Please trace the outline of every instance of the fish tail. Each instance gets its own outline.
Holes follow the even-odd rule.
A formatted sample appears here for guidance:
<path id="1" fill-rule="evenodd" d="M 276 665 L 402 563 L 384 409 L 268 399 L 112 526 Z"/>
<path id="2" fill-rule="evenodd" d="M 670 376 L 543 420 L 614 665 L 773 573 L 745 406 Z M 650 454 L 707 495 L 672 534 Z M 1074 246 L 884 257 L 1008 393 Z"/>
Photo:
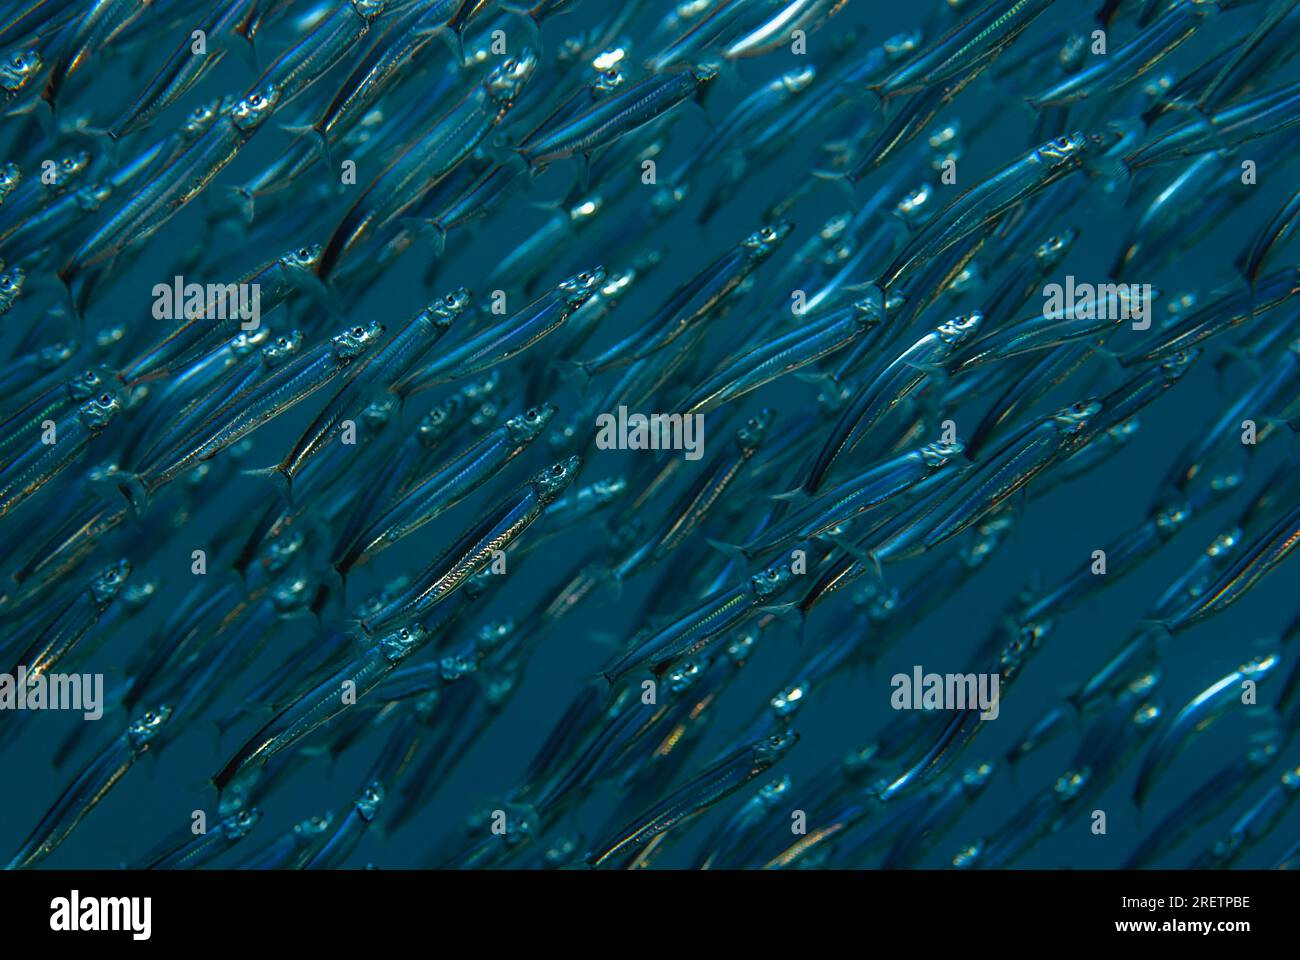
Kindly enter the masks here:
<path id="1" fill-rule="evenodd" d="M 340 297 L 326 275 L 305 271 L 301 271 L 296 274 L 294 283 L 296 287 L 306 294 L 336 317 L 342 317 L 345 312 Z"/>
<path id="2" fill-rule="evenodd" d="M 718 540 L 707 538 L 708 545 L 729 558 L 747 561 L 752 561 L 752 558 L 744 546 L 733 544 Z"/>
<path id="3" fill-rule="evenodd" d="M 514 152 L 527 166 L 530 176 L 535 177 L 541 174 L 548 166 L 548 162 L 544 162 L 537 160 L 530 149 L 526 147 L 515 147 Z"/>
<path id="4" fill-rule="evenodd" d="M 151 495 L 145 482 L 138 474 L 130 472 L 124 472 L 114 475 L 113 480 L 117 489 L 137 515 L 142 515 L 147 509 L 151 499 Z"/>
<path id="5" fill-rule="evenodd" d="M 95 144 L 100 150 L 103 157 L 116 167 L 119 161 L 119 142 L 116 134 L 111 130 L 94 127 L 84 127 L 83 131 Z"/>
<path id="6" fill-rule="evenodd" d="M 264 468 L 249 469 L 242 471 L 243 475 L 263 478 L 269 480 L 277 489 L 292 510 L 293 505 L 292 494 L 292 475 L 284 465 L 277 465 Z"/>
<path id="7" fill-rule="evenodd" d="M 246 223 L 251 223 L 254 218 L 255 199 L 253 193 L 244 187 L 234 186 L 225 187 L 227 197 Z"/>
<path id="8" fill-rule="evenodd" d="M 312 140 L 318 154 L 327 166 L 332 166 L 330 146 L 328 139 L 325 135 L 319 122 L 306 125 L 297 125 L 283 124 L 279 127 L 287 133 L 295 137 L 307 136 Z"/>
<path id="9" fill-rule="evenodd" d="M 585 391 L 589 386 L 595 375 L 588 361 L 572 360 L 565 359 L 559 361 L 559 372 L 562 379 L 576 383 Z"/>
<path id="10" fill-rule="evenodd" d="M 451 51 L 456 58 L 459 65 L 465 65 L 465 54 L 463 34 L 461 30 L 447 29 L 430 31 L 441 36 L 448 45 Z"/>
<path id="11" fill-rule="evenodd" d="M 540 53 L 543 49 L 540 21 L 527 6 L 507 0 L 498 0 L 498 7 L 501 12 L 520 18 L 529 35 L 529 40 Z"/>
<path id="12" fill-rule="evenodd" d="M 844 550 L 866 569 L 878 586 L 885 587 L 886 584 L 881 563 L 875 551 L 863 548 L 846 540 L 842 536 L 830 535 L 826 538 L 839 548 Z"/>
<path id="13" fill-rule="evenodd" d="M 445 251 L 447 231 L 446 227 L 435 218 L 402 218 L 398 221 L 402 226 L 416 234 L 429 239 L 433 245 L 435 257 L 440 258 Z"/>

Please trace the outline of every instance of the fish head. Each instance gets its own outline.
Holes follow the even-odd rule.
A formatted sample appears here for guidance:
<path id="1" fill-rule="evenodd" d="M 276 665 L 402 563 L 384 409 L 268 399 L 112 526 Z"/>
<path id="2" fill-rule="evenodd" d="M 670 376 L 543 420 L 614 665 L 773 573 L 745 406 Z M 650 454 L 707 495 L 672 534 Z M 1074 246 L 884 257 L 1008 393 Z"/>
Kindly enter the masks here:
<path id="1" fill-rule="evenodd" d="M 1271 653 L 1266 655 L 1258 656 L 1243 664 L 1237 670 L 1243 679 L 1258 681 L 1268 676 L 1280 662 L 1280 656 L 1276 653 Z"/>
<path id="2" fill-rule="evenodd" d="M 998 672 L 1004 682 L 1008 682 L 1014 679 L 1034 652 L 1038 649 L 1053 627 L 1051 621 L 1029 621 L 1021 624 L 1008 626 L 1010 636 L 998 653 Z"/>
<path id="3" fill-rule="evenodd" d="M 1067 771 L 1057 779 L 1053 787 L 1053 792 L 1063 801 L 1077 796 L 1092 778 L 1092 770 L 1086 766 L 1079 769 Z"/>
<path id="4" fill-rule="evenodd" d="M 104 392 L 84 403 L 79 409 L 78 416 L 81 423 L 93 433 L 97 433 L 106 427 L 122 409 L 121 399 L 113 392 Z"/>
<path id="5" fill-rule="evenodd" d="M 793 224 L 786 220 L 780 219 L 761 227 L 742 241 L 742 247 L 752 256 L 763 260 L 776 250 L 788 236 L 793 228 Z"/>
<path id="6" fill-rule="evenodd" d="M 390 662 L 399 662 L 407 657 L 429 637 L 425 627 L 417 622 L 394 630 L 380 639 L 379 644 L 384 658 Z"/>
<path id="7" fill-rule="evenodd" d="M 78 343 L 69 341 L 52 344 L 39 350 L 37 354 L 37 368 L 43 372 L 54 369 L 71 359 L 78 349 Z"/>
<path id="8" fill-rule="evenodd" d="M 173 708 L 168 705 L 161 705 L 146 712 L 131 722 L 126 731 L 126 736 L 132 746 L 138 748 L 145 745 L 155 737 L 172 714 Z"/>
<path id="9" fill-rule="evenodd" d="M 751 418 L 737 431 L 736 442 L 739 449 L 746 454 L 754 452 L 763 442 L 775 417 L 775 411 L 769 408 L 764 408 Z"/>
<path id="10" fill-rule="evenodd" d="M 104 606 L 114 600 L 122 590 L 130 576 L 132 571 L 132 565 L 128 560 L 122 559 L 107 566 L 98 572 L 90 585 L 89 589 L 97 605 Z"/>
<path id="11" fill-rule="evenodd" d="M 897 62 L 910 57 L 920 49 L 925 37 L 920 30 L 913 30 L 898 33 L 886 39 L 881 48 L 889 62 Z"/>
<path id="12" fill-rule="evenodd" d="M 1100 400 L 1093 398 L 1087 400 L 1074 402 L 1062 408 L 1052 415 L 1052 419 L 1063 436 L 1072 436 L 1078 434 L 1102 409 L 1102 404 Z"/>
<path id="13" fill-rule="evenodd" d="M 764 767 L 772 765 L 789 751 L 800 739 L 799 735 L 791 729 L 768 737 L 754 744 L 753 749 L 755 763 Z"/>
<path id="14" fill-rule="evenodd" d="M 380 430 L 390 422 L 398 404 L 394 396 L 382 396 L 368 404 L 363 410 L 361 416 L 363 422 L 369 430 L 376 431 Z"/>
<path id="15" fill-rule="evenodd" d="M 272 115 L 278 105 L 280 94 L 279 87 L 269 83 L 262 90 L 248 94 L 233 105 L 230 109 L 229 115 L 232 122 L 240 131 L 250 134 L 257 129 Z"/>
<path id="16" fill-rule="evenodd" d="M 222 101 L 217 98 L 207 103 L 197 106 L 189 113 L 181 125 L 180 131 L 182 140 L 187 142 L 196 138 L 212 126 L 222 109 Z"/>
<path id="17" fill-rule="evenodd" d="M 0 59 L 0 89 L 11 95 L 20 91 L 43 69 L 43 61 L 38 51 L 34 50 L 19 51 L 15 50 Z"/>
<path id="18" fill-rule="evenodd" d="M 322 815 L 315 815 L 294 825 L 292 832 L 302 846 L 311 842 L 312 838 L 322 836 L 331 828 L 335 815 L 331 810 Z"/>
<path id="19" fill-rule="evenodd" d="M 108 181 L 89 185 L 75 192 L 74 199 L 79 210 L 85 213 L 92 213 L 98 210 L 113 194 L 113 185 Z"/>
<path id="20" fill-rule="evenodd" d="M 12 161 L 0 164 L 0 203 L 9 196 L 17 187 L 21 181 L 21 169 Z"/>
<path id="21" fill-rule="evenodd" d="M 925 221 L 933 210 L 935 190 L 932 184 L 926 182 L 909 191 L 895 206 L 893 212 L 899 219 L 915 228 Z"/>
<path id="22" fill-rule="evenodd" d="M 954 856 L 951 862 L 953 867 L 957 869 L 968 869 L 978 865 L 985 847 L 985 841 L 982 839 L 975 843 L 964 845 Z"/>
<path id="23" fill-rule="evenodd" d="M 1087 38 L 1081 33 L 1073 33 L 1068 36 L 1058 52 L 1056 59 L 1058 67 L 1064 74 L 1069 75 L 1078 71 L 1082 66 L 1086 58 L 1089 46 Z"/>
<path id="24" fill-rule="evenodd" d="M 231 353 L 238 357 L 246 356 L 263 347 L 270 339 L 270 331 L 264 327 L 260 327 L 255 331 L 242 331 L 231 338 L 229 345 Z"/>
<path id="25" fill-rule="evenodd" d="M 91 160 L 90 154 L 86 151 L 82 150 L 64 157 L 55 165 L 55 169 L 48 179 L 42 181 L 48 190 L 54 193 L 60 193 L 72 182 L 79 178 L 89 168 Z"/>
<path id="26" fill-rule="evenodd" d="M 594 497 L 599 503 L 608 503 L 621 496 L 628 491 L 628 483 L 625 477 L 615 476 L 601 479 L 588 486 L 589 495 Z"/>
<path id="27" fill-rule="evenodd" d="M 993 764 L 985 761 L 965 770 L 961 777 L 961 782 L 964 790 L 970 790 L 977 791 L 983 788 L 988 782 L 994 770 Z"/>
<path id="28" fill-rule="evenodd" d="M 451 401 L 446 401 L 432 408 L 421 420 L 417 428 L 417 436 L 421 444 L 426 447 L 431 447 L 437 443 L 450 432 L 456 422 L 454 415 L 459 405 Z"/>
<path id="29" fill-rule="evenodd" d="M 512 103 L 518 96 L 536 69 L 538 63 L 536 55 L 530 50 L 524 49 L 520 54 L 508 58 L 496 67 L 488 76 L 484 82 L 488 95 L 495 103 L 506 104 Z"/>
<path id="30" fill-rule="evenodd" d="M 1142 733 L 1148 734 L 1154 731 L 1164 716 L 1164 709 L 1159 703 L 1142 703 L 1130 717 L 1130 722 Z"/>
<path id="31" fill-rule="evenodd" d="M 508 419 L 504 425 L 513 443 L 526 444 L 535 439 L 550 422 L 559 408 L 547 401 L 529 408 L 521 414 Z"/>
<path id="32" fill-rule="evenodd" d="M 308 272 L 314 272 L 319 263 L 324 247 L 320 244 L 312 244 L 299 247 L 277 258 L 278 263 L 291 271 Z"/>
<path id="33" fill-rule="evenodd" d="M 313 582 L 306 577 L 295 577 L 280 585 L 272 592 L 271 602 L 277 614 L 284 615 L 291 614 L 305 609 L 315 594 Z"/>
<path id="34" fill-rule="evenodd" d="M 426 314 L 438 329 L 444 330 L 450 327 L 453 322 L 465 312 L 471 300 L 471 294 L 467 287 L 460 287 L 445 294 L 428 305 L 425 309 Z"/>
<path id="35" fill-rule="evenodd" d="M 106 382 L 99 369 L 87 368 L 67 382 L 67 390 L 69 397 L 74 401 L 83 401 L 104 389 Z"/>
<path id="36" fill-rule="evenodd" d="M 984 318 L 982 312 L 975 310 L 969 314 L 957 317 L 942 324 L 936 329 L 936 334 L 942 342 L 951 346 L 959 345 L 969 339 L 978 329 Z"/>
<path id="37" fill-rule="evenodd" d="M 680 695 L 690 689 L 704 674 L 705 668 L 698 660 L 690 659 L 676 666 L 666 675 L 665 680 L 669 693 L 675 697 Z"/>
<path id="38" fill-rule="evenodd" d="M 129 608 L 133 610 L 140 610 L 159 594 L 160 580 L 155 578 L 142 583 L 129 585 L 123 593 L 122 602 Z"/>
<path id="39" fill-rule="evenodd" d="M 356 812 L 365 822 L 369 823 L 373 821 L 380 811 L 385 796 L 385 792 L 380 782 L 374 781 L 366 787 L 353 803 L 353 807 Z"/>
<path id="40" fill-rule="evenodd" d="M 1156 528 L 1163 539 L 1171 536 L 1183 527 L 1192 514 L 1190 503 L 1183 501 L 1166 507 L 1159 512 L 1155 519 Z"/>
<path id="41" fill-rule="evenodd" d="M 572 205 L 567 212 L 568 219 L 575 229 L 580 229 L 597 216 L 605 207 L 604 198 L 598 194 L 593 194 Z"/>
<path id="42" fill-rule="evenodd" d="M 1036 151 L 1039 160 L 1050 169 L 1079 165 L 1089 149 L 1097 149 L 1091 137 L 1100 135 L 1087 135 L 1080 131 L 1056 137 L 1039 146 Z"/>
<path id="43" fill-rule="evenodd" d="M 355 358 L 365 352 L 378 342 L 385 332 L 385 326 L 380 321 L 372 321 L 365 325 L 352 326 L 331 339 L 336 357 L 343 359 Z"/>
<path id="44" fill-rule="evenodd" d="M 571 484 L 581 465 L 581 458 L 575 455 L 556 463 L 534 475 L 531 484 L 539 500 L 545 505 L 552 502 Z"/>
<path id="45" fill-rule="evenodd" d="M 589 89 L 594 97 L 606 97 L 626 84 L 626 77 L 621 70 L 614 66 L 599 71 L 596 77 L 588 83 Z"/>
<path id="46" fill-rule="evenodd" d="M 708 63 L 694 65 L 686 68 L 686 72 L 689 72 L 698 85 L 702 86 L 710 84 L 718 77 L 720 72 L 717 66 Z"/>
<path id="47" fill-rule="evenodd" d="M 498 649 L 506 640 L 513 636 L 516 630 L 516 623 L 513 618 L 508 617 L 483 625 L 477 632 L 475 636 L 475 646 L 478 651 L 485 653 Z"/>
<path id="48" fill-rule="evenodd" d="M 937 469 L 949 462 L 952 458 L 961 454 L 964 450 L 964 444 L 955 440 L 950 442 L 942 441 L 937 441 L 921 447 L 918 452 L 925 465 L 931 469 Z"/>
<path id="49" fill-rule="evenodd" d="M 251 807 L 237 812 L 222 823 L 220 827 L 223 837 L 232 842 L 241 839 L 260 821 L 262 814 L 259 808 Z"/>
<path id="50" fill-rule="evenodd" d="M 259 555 L 258 562 L 267 573 L 276 574 L 286 569 L 295 558 L 302 554 L 307 542 L 303 530 L 291 529 L 274 538 Z"/>
<path id="51" fill-rule="evenodd" d="M 1165 384 L 1171 385 L 1179 380 L 1202 354 L 1201 347 L 1191 347 L 1174 352 L 1161 361 L 1160 368 Z"/>
<path id="52" fill-rule="evenodd" d="M 816 77 L 815 67 L 810 65 L 783 73 L 777 81 L 782 89 L 789 94 L 797 94 L 808 88 Z"/>
<path id="53" fill-rule="evenodd" d="M 636 278 L 636 268 L 629 268 L 625 270 L 610 272 L 599 290 L 600 297 L 606 301 L 617 302 L 618 298 L 624 294 Z"/>
<path id="54" fill-rule="evenodd" d="M 792 565 L 782 560 L 772 564 L 761 572 L 751 575 L 750 580 L 752 590 L 758 598 L 765 599 L 777 594 L 791 583 L 795 576 L 792 570 Z"/>
<path id="55" fill-rule="evenodd" d="M 303 332 L 295 328 L 290 334 L 277 336 L 273 341 L 264 345 L 261 349 L 261 360 L 269 368 L 275 368 L 297 355 L 301 348 L 304 338 Z"/>
<path id="56" fill-rule="evenodd" d="M 660 188 L 655 191 L 651 199 L 651 209 L 656 218 L 665 218 L 673 213 L 689 195 L 690 187 L 686 182 Z"/>
<path id="57" fill-rule="evenodd" d="M 584 271 L 562 281 L 557 288 L 559 295 L 568 306 L 575 309 L 583 304 L 596 292 L 606 279 L 606 273 L 603 266 L 597 266 L 589 271 Z"/>
<path id="58" fill-rule="evenodd" d="M 1077 228 L 1069 227 L 1050 237 L 1036 248 L 1032 255 L 1037 264 L 1044 268 L 1053 268 L 1059 265 L 1071 248 L 1078 234 Z"/>
<path id="59" fill-rule="evenodd" d="M 351 0 L 352 6 L 357 15 L 367 22 L 372 22 L 383 14 L 389 4 L 388 0 Z"/>

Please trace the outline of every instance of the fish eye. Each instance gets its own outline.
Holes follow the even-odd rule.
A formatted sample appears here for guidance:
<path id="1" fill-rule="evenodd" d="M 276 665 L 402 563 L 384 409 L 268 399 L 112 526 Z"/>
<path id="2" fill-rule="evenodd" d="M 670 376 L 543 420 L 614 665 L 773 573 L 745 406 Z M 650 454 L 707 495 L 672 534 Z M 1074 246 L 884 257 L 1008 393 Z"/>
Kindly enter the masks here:
<path id="1" fill-rule="evenodd" d="M 539 412 L 537 408 L 530 408 L 525 412 L 525 417 L 529 419 L 534 419 L 539 416 Z"/>
<path id="2" fill-rule="evenodd" d="M 363 328 L 358 326 L 353 328 L 352 332 L 354 336 L 360 336 L 364 333 Z"/>
<path id="3" fill-rule="evenodd" d="M 101 403 L 106 404 L 110 403 L 112 398 L 106 393 L 101 395 L 100 400 Z"/>
<path id="4" fill-rule="evenodd" d="M 564 466 L 557 464 L 553 466 L 551 471 L 554 476 L 559 476 L 563 475 L 564 471 Z"/>

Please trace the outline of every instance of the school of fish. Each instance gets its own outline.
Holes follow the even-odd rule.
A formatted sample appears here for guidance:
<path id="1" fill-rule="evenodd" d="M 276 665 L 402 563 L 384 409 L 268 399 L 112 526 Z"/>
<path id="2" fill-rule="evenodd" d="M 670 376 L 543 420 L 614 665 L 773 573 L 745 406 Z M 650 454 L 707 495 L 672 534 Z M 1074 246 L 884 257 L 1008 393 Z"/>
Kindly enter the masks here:
<path id="1" fill-rule="evenodd" d="M 72 835 L 113 829 L 99 802 L 177 739 L 206 759 L 208 782 L 171 790 L 177 817 L 133 851 L 132 869 L 381 867 L 397 841 L 429 868 L 753 869 L 1068 866 L 1037 852 L 1051 836 L 1141 812 L 1139 842 L 1110 851 L 1111 867 L 1300 866 L 1293 808 L 1300 795 L 1300 603 L 1280 612 L 1256 587 L 1300 579 L 1300 265 L 1293 240 L 1300 211 L 1300 0 L 923 0 L 892 11 L 907 29 L 882 31 L 864 0 L 13 0 L 0 15 L 0 385 L 0 670 L 30 686 L 88 670 L 106 674 L 104 717 L 52 736 L 47 715 L 0 711 L 5 790 L 24 789 L 6 753 L 41 738 L 64 787 L 1 863 L 38 867 Z M 1074 653 L 1075 677 L 1043 715 L 1015 709 L 1060 621 L 1106 607 L 1116 586 L 1155 557 L 1184 571 L 1135 616 Z M 480 757 L 530 671 L 565 677 L 526 721 L 536 735 L 501 794 L 456 797 L 465 819 L 413 828 L 467 757 Z M 939 621 L 966 651 L 951 670 L 997 681 L 999 709 L 939 703 L 893 712 L 882 660 L 939 665 L 917 628 Z M 851 689 L 865 706 L 854 749 L 811 775 L 786 771 L 816 737 L 800 721 L 831 685 Z M 1197 666 L 1198 694 L 1160 683 L 1186 639 L 1228 608 L 1253 611 L 1256 636 L 1213 641 L 1236 667 Z M 1054 535 L 1094 534 L 1075 564 L 988 576 L 1029 513 Z M 309 809 L 283 809 L 292 777 L 345 756 L 364 756 L 366 774 Z M 1221 385 L 1214 414 L 1155 437 L 1139 428 L 1207 369 Z M 1034 512 L 1032 502 L 1061 487 L 1093 499 L 1141 500 L 1138 520 L 1093 530 L 1086 514 Z M 1162 466 L 1118 491 L 1094 479 L 1133 443 Z M 796 664 L 775 690 L 744 683 L 747 663 L 778 647 Z M 970 822 L 989 785 L 1014 779 L 1017 807 Z M 1203 749 L 1210 725 L 1249 730 L 1227 762 Z M 962 611 L 965 586 L 997 600 L 996 617 Z M 1221 839 L 1201 850 L 1187 839 L 1213 823 Z M 997 725 L 1017 733 L 1009 750 L 988 746 Z M 1248 209 L 1248 236 L 1221 226 Z M 1168 790 L 1175 767 L 1199 787 Z M 1186 267 L 1211 253 L 1218 275 Z M 1081 236 L 1107 261 L 1079 257 Z"/>

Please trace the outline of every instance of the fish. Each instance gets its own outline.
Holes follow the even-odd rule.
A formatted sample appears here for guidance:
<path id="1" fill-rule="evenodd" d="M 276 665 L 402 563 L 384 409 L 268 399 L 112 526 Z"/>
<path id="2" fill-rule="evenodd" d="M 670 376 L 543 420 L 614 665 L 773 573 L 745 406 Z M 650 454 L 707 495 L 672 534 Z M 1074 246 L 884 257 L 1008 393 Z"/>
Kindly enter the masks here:
<path id="1" fill-rule="evenodd" d="M 1252 659 L 1218 680 L 1195 697 L 1170 721 L 1147 753 L 1139 772 L 1133 795 L 1134 803 L 1141 808 L 1159 778 L 1194 735 L 1202 732 L 1236 702 L 1243 703 L 1243 690 L 1248 683 L 1252 687 L 1268 678 L 1279 662 L 1277 654 L 1268 654 Z"/>
<path id="2" fill-rule="evenodd" d="M 73 411 L 69 411 L 57 420 L 47 420 L 42 428 L 42 437 L 14 457 L 0 469 L 0 517 L 5 516 L 70 467 L 92 442 L 106 430 L 122 410 L 122 402 L 114 392 L 107 392 L 88 400 Z"/>
<path id="3" fill-rule="evenodd" d="M 218 792 L 224 792 L 231 782 L 251 767 L 264 765 L 274 756 L 338 716 L 372 690 L 393 670 L 429 639 L 429 634 L 421 623 L 413 623 L 382 636 L 282 709 L 235 752 L 213 779 Z"/>
<path id="4" fill-rule="evenodd" d="M 575 456 L 555 464 L 536 474 L 516 492 L 499 504 L 453 542 L 416 578 L 408 589 L 359 623 L 362 629 L 372 635 L 386 624 L 422 616 L 463 586 L 469 579 L 500 558 L 508 547 L 523 534 L 570 485 L 581 464 L 580 458 Z"/>
<path id="5" fill-rule="evenodd" d="M 943 360 L 974 335 L 983 321 L 983 315 L 977 311 L 945 322 L 919 339 L 890 362 L 867 375 L 845 407 L 839 419 L 813 460 L 801 472 L 805 478 L 798 491 L 810 497 L 817 493 L 838 460 L 853 451 L 894 407 L 900 404 L 928 378 L 930 368 L 940 366 Z"/>
<path id="6" fill-rule="evenodd" d="M 208 459 L 325 386 L 377 343 L 385 329 L 377 321 L 365 326 L 352 327 L 272 370 L 267 377 L 232 396 L 187 433 L 135 471 L 124 471 L 115 478 L 118 488 L 134 507 L 144 509 L 157 490 L 200 462 Z"/>
<path id="7" fill-rule="evenodd" d="M 671 70 L 649 77 L 621 92 L 612 94 L 586 110 L 558 125 L 557 129 L 531 137 L 528 142 L 514 149 L 535 174 L 556 160 L 579 154 L 589 159 L 592 153 L 660 118 L 668 111 L 689 99 L 702 97 L 717 74 L 717 70 L 708 66 L 691 66 Z"/>
<path id="8" fill-rule="evenodd" d="M 593 868 L 610 868 L 647 854 L 650 847 L 658 838 L 712 806 L 770 768 L 798 742 L 799 736 L 791 730 L 741 747 L 704 770 L 635 821 L 629 824 L 587 856 L 586 863 Z"/>
<path id="9" fill-rule="evenodd" d="M 536 69 L 536 56 L 529 50 L 519 56 L 506 59 L 437 120 L 423 137 L 416 139 L 391 160 L 380 174 L 370 183 L 337 224 L 326 244 L 315 272 L 322 280 L 330 277 L 345 256 L 383 226 L 396 220 L 460 163 L 508 115 Z"/>
<path id="10" fill-rule="evenodd" d="M 170 716 L 169 707 L 163 705 L 146 711 L 131 721 L 123 732 L 113 740 L 84 767 L 63 792 L 6 865 L 6 869 L 23 869 L 33 867 L 58 848 L 85 818 L 126 774 L 140 757 L 149 751 L 152 740 L 165 726 Z"/>
<path id="11" fill-rule="evenodd" d="M 592 297 L 605 281 L 606 273 L 601 265 L 563 280 L 552 289 L 513 314 L 453 347 L 430 363 L 418 366 L 397 379 L 391 386 L 392 391 L 403 399 L 430 387 L 479 374 L 534 347 L 539 341 L 555 332 Z"/>
<path id="12" fill-rule="evenodd" d="M 492 478 L 539 436 L 555 415 L 557 408 L 550 404 L 541 404 L 513 417 L 468 446 L 424 477 L 411 483 L 406 493 L 389 505 L 332 563 L 341 574 L 358 564 L 363 563 L 435 519 Z M 559 500 L 551 505 L 551 513 L 563 508 Z"/>

